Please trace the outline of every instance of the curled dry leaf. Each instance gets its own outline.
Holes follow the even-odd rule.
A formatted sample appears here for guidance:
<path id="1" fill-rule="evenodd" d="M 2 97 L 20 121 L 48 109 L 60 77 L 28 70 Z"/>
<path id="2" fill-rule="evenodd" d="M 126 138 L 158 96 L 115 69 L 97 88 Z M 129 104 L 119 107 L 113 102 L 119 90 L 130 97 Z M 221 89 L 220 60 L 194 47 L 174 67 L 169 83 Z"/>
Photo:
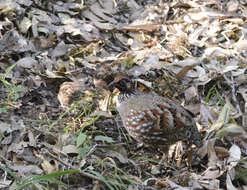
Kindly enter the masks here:
<path id="1" fill-rule="evenodd" d="M 162 188 L 166 188 L 168 185 L 166 181 L 162 180 L 159 180 L 155 182 L 155 186 Z"/>
<path id="2" fill-rule="evenodd" d="M 224 121 L 225 124 L 229 122 L 229 117 L 231 109 L 231 105 L 229 101 L 227 101 L 220 113 L 219 118 L 218 116 L 218 121 Z"/>
<path id="3" fill-rule="evenodd" d="M 26 34 L 29 29 L 30 28 L 32 24 L 30 19 L 26 17 L 24 17 L 18 25 L 18 26 L 20 29 L 21 33 Z"/>
<path id="4" fill-rule="evenodd" d="M 185 93 L 185 100 L 188 102 L 197 97 L 198 97 L 198 93 L 196 88 L 193 86 L 189 87 L 191 88 L 186 89 L 184 93 Z"/>
<path id="5" fill-rule="evenodd" d="M 219 188 L 220 186 L 220 182 L 219 180 L 215 178 L 209 179 L 204 179 L 203 175 L 199 175 L 199 174 L 192 173 L 192 178 L 191 182 L 193 185 L 193 189 L 204 189 L 202 188 L 211 189 L 221 189 Z"/>
<path id="6" fill-rule="evenodd" d="M 179 185 L 178 185 L 172 181 L 168 179 L 167 178 L 165 182 L 173 189 L 178 190 L 190 190 L 190 188 L 188 187 L 183 187 Z"/>
<path id="7" fill-rule="evenodd" d="M 230 177 L 229 173 L 227 173 L 226 182 L 227 190 L 237 190 L 237 188 L 235 188 L 232 182 L 234 180 Z"/>
<path id="8" fill-rule="evenodd" d="M 208 167 L 216 167 L 217 163 L 219 160 L 216 154 L 214 146 L 215 142 L 216 139 L 214 138 L 212 139 L 210 139 L 207 144 L 208 162 Z"/>
<path id="9" fill-rule="evenodd" d="M 35 151 L 35 153 L 34 151 L 36 157 L 40 158 L 42 160 L 41 165 L 42 168 L 47 174 L 55 172 L 59 170 L 58 168 L 58 164 L 56 160 L 49 160 L 43 155 L 42 155 Z"/>
<path id="10" fill-rule="evenodd" d="M 223 160 L 225 158 L 229 156 L 229 153 L 227 149 L 223 147 L 215 146 L 215 149 L 217 157 L 221 160 Z"/>
<path id="11" fill-rule="evenodd" d="M 74 145 L 66 145 L 68 146 L 64 146 L 62 149 L 63 152 L 70 156 L 77 156 L 78 155 L 78 151 L 76 146 Z"/>
<path id="12" fill-rule="evenodd" d="M 203 146 L 198 149 L 198 155 L 201 157 L 199 158 L 203 158 L 207 155 L 208 151 L 208 140 L 206 140 L 203 144 Z"/>
<path id="13" fill-rule="evenodd" d="M 0 180 L 0 188 L 3 189 L 7 189 L 9 186 L 10 188 L 10 185 L 14 183 L 12 182 L 14 181 L 10 180 L 2 179 L 4 180 Z"/>
<path id="14" fill-rule="evenodd" d="M 216 132 L 217 131 L 224 125 L 224 121 L 223 120 L 219 120 L 215 122 L 214 122 L 210 127 L 208 131 L 208 133 L 212 132 L 212 131 Z"/>
<path id="15" fill-rule="evenodd" d="M 9 166 L 9 168 L 15 171 L 17 171 L 22 175 L 29 175 L 34 174 L 39 175 L 43 173 L 43 169 L 42 171 L 37 165 L 20 165 L 20 163 L 18 164 Z"/>
<path id="16" fill-rule="evenodd" d="M 180 71 L 179 71 L 178 75 L 177 73 L 175 77 L 179 80 L 182 80 L 180 79 L 184 78 L 188 71 L 189 71 L 193 69 L 193 66 L 186 66 Z"/>
<path id="17" fill-rule="evenodd" d="M 62 107 L 70 105 L 77 100 L 78 100 L 79 97 L 83 95 L 83 89 L 82 85 L 81 85 L 77 82 L 64 82 L 60 87 L 59 92 L 57 97 Z"/>
<path id="18" fill-rule="evenodd" d="M 102 111 L 107 111 L 110 103 L 112 99 L 112 97 L 110 93 L 111 92 L 106 92 L 105 94 L 105 98 L 104 99 L 99 101 L 99 109 Z"/>
<path id="19" fill-rule="evenodd" d="M 11 129 L 11 124 L 4 122 L 0 122 L 0 133 L 4 134 L 6 132 L 12 132 L 10 131 Z M 1 143 L 3 144 L 3 140 Z"/>
<path id="20" fill-rule="evenodd" d="M 120 152 L 114 151 L 109 151 L 107 154 L 107 156 L 114 157 L 118 159 L 120 163 L 121 162 L 123 164 L 124 164 L 128 163 L 128 159 L 126 155 L 121 154 Z"/>
<path id="21" fill-rule="evenodd" d="M 19 66 L 25 69 L 29 69 L 37 67 L 38 63 L 34 58 L 30 57 L 27 57 L 23 58 L 19 60 L 16 62 L 17 66 Z"/>
<path id="22" fill-rule="evenodd" d="M 232 0 L 228 2 L 227 5 L 227 10 L 228 12 L 232 12 L 232 13 L 237 11 L 237 10 L 239 7 L 239 2 L 236 0 Z"/>
<path id="23" fill-rule="evenodd" d="M 245 133 L 243 129 L 241 128 L 243 127 L 241 127 L 236 124 L 226 124 L 223 128 L 216 133 L 216 137 L 221 138 L 225 136 L 232 136 L 232 137 L 236 136 L 240 136 L 244 134 Z"/>
<path id="24" fill-rule="evenodd" d="M 203 104 L 201 104 L 200 109 L 200 114 L 201 112 L 200 118 L 201 116 L 200 123 L 207 125 L 210 125 L 208 124 L 213 123 L 214 119 L 214 118 L 211 113 L 208 107 L 207 107 Z"/>
<path id="25" fill-rule="evenodd" d="M 200 183 L 204 188 L 209 189 L 220 189 L 220 180 L 216 179 L 211 179 L 213 180 L 204 180 L 200 181 Z"/>
<path id="26" fill-rule="evenodd" d="M 241 151 L 239 147 L 240 146 L 238 146 L 234 144 L 233 144 L 229 151 L 230 155 L 227 161 L 228 164 L 232 166 L 230 167 L 235 167 L 237 165 L 241 158 Z"/>
<path id="27" fill-rule="evenodd" d="M 49 161 L 45 159 L 44 159 L 42 163 L 41 164 L 42 168 L 45 172 L 46 173 L 48 174 L 53 173 L 59 170 L 58 168 L 58 164 L 56 160 Z M 53 163 L 55 164 L 50 164 Z"/>
<path id="28" fill-rule="evenodd" d="M 212 124 L 208 130 L 208 136 L 212 133 L 210 132 L 216 133 L 218 131 L 229 122 L 229 117 L 231 109 L 229 101 L 227 101 L 227 102 L 224 106 L 220 113 L 218 118 L 217 121 Z M 219 136 L 220 135 L 216 136 L 219 137 Z"/>

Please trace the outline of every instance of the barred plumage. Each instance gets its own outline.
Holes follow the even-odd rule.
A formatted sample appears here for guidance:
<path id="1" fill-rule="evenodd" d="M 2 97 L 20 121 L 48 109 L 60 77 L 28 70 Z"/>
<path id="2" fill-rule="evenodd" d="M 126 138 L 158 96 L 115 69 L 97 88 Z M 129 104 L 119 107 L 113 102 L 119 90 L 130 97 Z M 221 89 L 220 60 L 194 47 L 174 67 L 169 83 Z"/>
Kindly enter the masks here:
<path id="1" fill-rule="evenodd" d="M 186 141 L 190 143 L 199 146 L 201 145 L 200 133 L 199 133 L 192 114 L 180 105 L 171 100 L 152 93 L 148 94 L 142 93 L 135 89 L 132 81 L 127 78 L 121 77 L 114 80 L 110 85 L 119 89 L 120 93 L 117 100 L 117 109 L 121 117 L 124 126 L 130 135 L 138 141 L 143 143 L 152 145 L 157 146 L 161 145 L 166 146 L 172 145 L 178 141 Z"/>

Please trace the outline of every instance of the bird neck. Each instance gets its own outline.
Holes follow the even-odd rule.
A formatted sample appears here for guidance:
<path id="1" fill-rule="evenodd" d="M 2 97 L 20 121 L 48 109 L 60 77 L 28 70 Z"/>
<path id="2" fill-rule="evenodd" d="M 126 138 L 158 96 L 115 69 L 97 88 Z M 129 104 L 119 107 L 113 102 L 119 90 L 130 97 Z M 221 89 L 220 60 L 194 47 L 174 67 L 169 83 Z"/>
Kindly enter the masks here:
<path id="1" fill-rule="evenodd" d="M 120 92 L 120 95 L 119 93 L 117 100 L 118 98 L 118 102 L 117 103 L 119 104 L 125 101 L 131 97 L 138 94 L 139 92 L 136 90 L 127 90 L 129 91 Z"/>

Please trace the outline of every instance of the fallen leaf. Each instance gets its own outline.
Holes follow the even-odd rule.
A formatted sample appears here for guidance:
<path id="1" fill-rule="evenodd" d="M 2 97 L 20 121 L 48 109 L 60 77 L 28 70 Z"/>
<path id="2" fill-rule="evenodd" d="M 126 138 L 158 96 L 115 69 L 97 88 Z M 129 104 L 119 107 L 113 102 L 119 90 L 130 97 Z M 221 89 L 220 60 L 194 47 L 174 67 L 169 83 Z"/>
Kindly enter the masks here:
<path id="1" fill-rule="evenodd" d="M 229 151 L 230 155 L 227 161 L 227 163 L 233 167 L 235 167 L 237 165 L 241 158 L 241 151 L 239 147 L 237 145 L 233 144 L 230 149 Z"/>
<path id="2" fill-rule="evenodd" d="M 226 182 L 227 190 L 237 190 L 237 187 L 236 189 L 232 183 L 233 179 L 232 180 L 230 176 L 227 172 L 226 178 Z"/>
<path id="3" fill-rule="evenodd" d="M 76 146 L 74 145 L 67 145 L 63 147 L 62 150 L 63 152 L 71 156 L 77 156 L 78 155 L 78 151 Z"/>
<path id="4" fill-rule="evenodd" d="M 241 127 L 236 124 L 225 124 L 227 125 L 223 125 L 225 126 L 217 132 L 216 135 L 217 138 L 221 138 L 225 136 L 232 136 L 232 137 L 236 136 L 240 136 L 244 134 L 245 133 L 242 127 Z"/>
<path id="5" fill-rule="evenodd" d="M 121 28 L 120 30 L 126 30 L 132 32 L 140 32 L 149 33 L 159 30 L 159 29 L 161 25 L 159 24 L 143 24 L 139 25 L 128 25 Z"/>

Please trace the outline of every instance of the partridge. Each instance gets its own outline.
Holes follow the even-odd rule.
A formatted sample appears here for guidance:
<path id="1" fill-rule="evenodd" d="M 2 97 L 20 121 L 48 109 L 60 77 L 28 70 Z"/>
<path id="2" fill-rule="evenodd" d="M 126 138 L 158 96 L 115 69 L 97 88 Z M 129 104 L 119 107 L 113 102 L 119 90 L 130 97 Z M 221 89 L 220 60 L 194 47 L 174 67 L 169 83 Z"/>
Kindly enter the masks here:
<path id="1" fill-rule="evenodd" d="M 169 99 L 165 98 L 153 93 L 142 93 L 138 91 L 135 87 L 134 83 L 129 79 L 125 77 L 116 77 L 109 85 L 111 88 L 116 87 L 120 92 L 117 98 L 116 106 L 122 120 L 124 126 L 130 135 L 139 142 L 157 147 L 164 146 L 164 150 L 171 145 L 176 143 L 178 141 L 187 141 L 190 145 L 194 143 L 197 147 L 201 145 L 200 133 L 199 133 L 192 114 L 183 107 L 175 102 Z"/>

